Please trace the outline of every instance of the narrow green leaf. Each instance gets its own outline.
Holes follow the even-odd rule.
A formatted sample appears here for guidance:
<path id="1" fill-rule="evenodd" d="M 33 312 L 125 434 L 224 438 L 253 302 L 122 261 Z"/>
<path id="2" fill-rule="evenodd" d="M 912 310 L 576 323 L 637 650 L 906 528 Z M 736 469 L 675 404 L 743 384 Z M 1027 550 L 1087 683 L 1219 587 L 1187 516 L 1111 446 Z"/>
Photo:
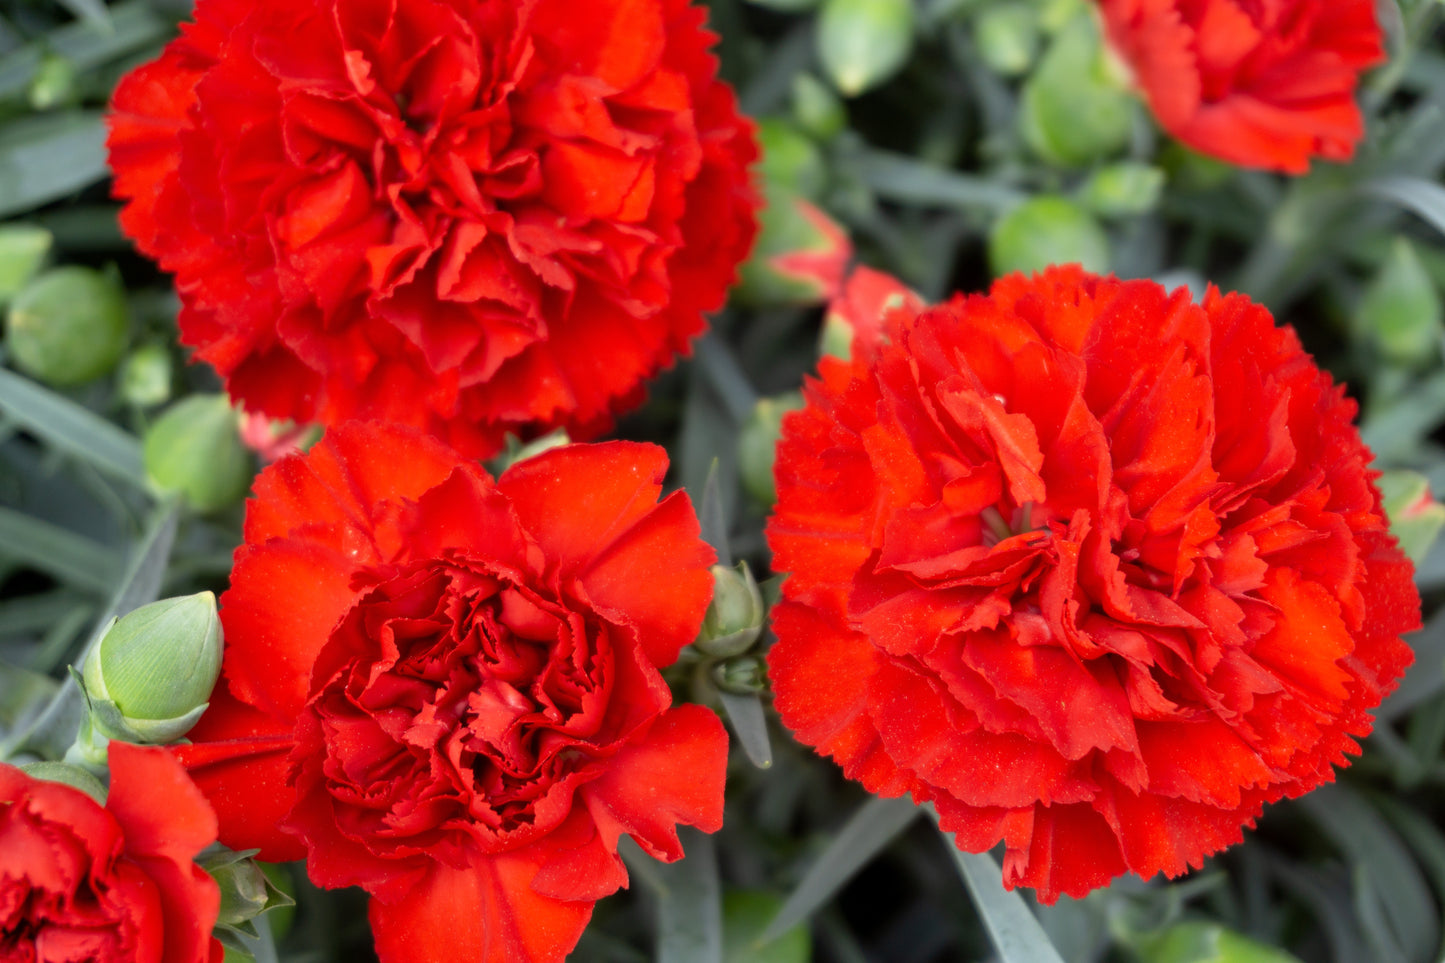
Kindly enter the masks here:
<path id="1" fill-rule="evenodd" d="M 1412 211 L 1427 221 L 1441 233 L 1445 233 L 1445 188 L 1421 178 L 1393 176 L 1370 180 L 1360 186 L 1360 190 L 1366 194 L 1392 201 Z"/>
<path id="2" fill-rule="evenodd" d="M 873 798 L 858 809 L 823 851 L 790 895 L 760 938 L 765 942 L 774 939 L 809 917 L 844 887 L 854 874 L 891 843 L 922 811 L 907 798 Z"/>
<path id="3" fill-rule="evenodd" d="M 36 115 L 11 122 L 0 128 L 0 219 L 26 211 L 79 190 L 102 179 L 106 174 L 105 129 L 100 111 L 69 111 L 61 113 Z"/>
<path id="4" fill-rule="evenodd" d="M 174 501 L 166 501 L 158 508 L 124 576 L 93 630 L 84 650 L 76 659 L 76 664 L 83 666 L 90 649 L 97 644 L 111 620 L 155 599 L 158 595 L 175 538 L 180 506 Z M 42 713 L 15 739 L 0 748 L 0 759 L 7 758 L 16 751 L 29 748 L 44 756 L 59 757 L 71 742 L 83 714 L 83 698 L 72 678 L 65 681 Z"/>
<path id="5" fill-rule="evenodd" d="M 57 686 L 56 681 L 48 676 L 13 665 L 0 663 L 0 735 L 20 725 L 33 716 L 53 693 Z"/>
<path id="6" fill-rule="evenodd" d="M 51 32 L 40 40 L 0 57 L 0 97 L 16 96 L 29 85 L 47 52 L 64 58 L 79 72 L 134 52 L 165 37 L 173 28 L 173 23 L 156 12 L 149 0 L 131 0 L 108 8 L 110 26 L 108 30 L 86 21 L 66 25 Z"/>
<path id="7" fill-rule="evenodd" d="M 1001 212 L 1012 208 L 1027 198 L 1025 193 L 990 180 L 943 169 L 906 156 L 878 150 L 868 150 L 856 159 L 857 170 L 862 179 L 882 198 L 900 202 L 945 207 L 976 207 Z"/>
<path id="8" fill-rule="evenodd" d="M 729 347 L 710 331 L 696 342 L 696 352 L 699 368 L 725 405 L 735 425 L 740 425 L 751 413 L 758 397 L 756 391 L 743 372 Z"/>
<path id="9" fill-rule="evenodd" d="M 722 963 L 722 925 L 721 892 L 715 849 L 711 837 L 691 827 L 679 827 L 679 835 L 686 857 L 671 864 L 658 863 L 632 844 L 618 847 L 630 870 L 645 880 L 653 890 L 657 909 L 657 963 Z"/>
<path id="10" fill-rule="evenodd" d="M 55 447 L 88 462 L 101 472 L 142 489 L 146 488 L 146 479 L 139 441 L 91 411 L 8 370 L 0 369 L 0 412 Z"/>
<path id="11" fill-rule="evenodd" d="M 85 21 L 102 30 L 109 31 L 113 29 L 107 9 L 101 0 L 55 0 L 58 4 L 67 10 L 78 19 Z"/>
<path id="12" fill-rule="evenodd" d="M 1428 819 L 1413 808 L 1387 795 L 1380 793 L 1370 793 L 1370 799 L 1405 840 L 1411 851 L 1421 863 L 1437 894 L 1445 894 L 1445 835 Z M 1437 960 L 1445 959 L 1445 939 L 1434 954 Z"/>
<path id="13" fill-rule="evenodd" d="M 1062 959 L 1019 893 L 1007 891 L 1002 886 L 1000 868 L 990 855 L 959 851 L 951 834 L 942 833 L 946 846 L 956 861 L 968 890 L 1003 963 L 1063 963 Z"/>
<path id="14" fill-rule="evenodd" d="M 1383 722 L 1400 717 L 1421 703 L 1433 697 L 1445 687 L 1445 609 L 1437 611 L 1422 629 L 1407 636 L 1406 640 L 1414 651 L 1415 658 L 1398 688 L 1375 711 L 1376 717 Z"/>
<path id="15" fill-rule="evenodd" d="M 760 697 L 756 695 L 742 695 L 720 690 L 718 694 L 732 726 L 750 761 L 758 768 L 767 769 L 772 766 L 772 753 L 765 715 Z"/>
<path id="16" fill-rule="evenodd" d="M 11 509 L 0 507 L 0 553 L 47 574 L 66 584 L 103 593 L 109 590 L 120 567 L 120 559 L 113 550 L 86 537 Z"/>
<path id="17" fill-rule="evenodd" d="M 1357 909 L 1371 913 L 1378 911 L 1388 926 L 1383 932 L 1373 926 L 1374 920 L 1362 915 L 1361 919 L 1372 942 L 1379 944 L 1387 937 L 1401 946 L 1401 961 L 1424 961 L 1435 948 L 1440 936 L 1440 912 L 1418 867 L 1407 848 L 1374 808 L 1349 788 L 1338 784 L 1321 787 L 1297 802 L 1345 854 L 1355 871 Z M 1360 887 L 1368 887 L 1372 892 L 1359 892 Z"/>
<path id="18" fill-rule="evenodd" d="M 714 457 L 697 506 L 701 538 L 713 548 L 717 555 L 717 564 L 731 567 L 732 561 L 728 541 L 728 529 L 724 510 L 719 493 L 718 483 L 719 461 Z"/>
<path id="19" fill-rule="evenodd" d="M 48 592 L 26 595 L 0 602 L 0 637 L 41 633 L 73 610 L 87 606 L 84 597 L 62 589 Z"/>

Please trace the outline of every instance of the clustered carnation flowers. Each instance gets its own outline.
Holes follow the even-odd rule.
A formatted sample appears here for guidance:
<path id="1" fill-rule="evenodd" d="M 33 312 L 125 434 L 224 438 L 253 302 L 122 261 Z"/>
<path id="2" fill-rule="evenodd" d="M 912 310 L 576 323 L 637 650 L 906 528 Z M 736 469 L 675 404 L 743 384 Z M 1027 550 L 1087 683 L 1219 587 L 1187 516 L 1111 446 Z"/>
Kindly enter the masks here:
<path id="1" fill-rule="evenodd" d="M 1098 0 L 1107 39 L 1132 70 L 1137 83 L 1162 126 L 1192 148 L 1237 164 L 1303 174 L 1314 156 L 1337 161 L 1349 160 L 1365 129 L 1354 95 L 1359 74 L 1385 58 L 1373 0 Z"/>
<path id="2" fill-rule="evenodd" d="M 902 301 L 887 316 L 882 343 L 846 362 L 825 358 L 804 410 L 786 417 L 777 459 L 778 504 L 767 528 L 777 570 L 787 571 L 770 664 L 778 711 L 800 739 L 833 757 L 872 792 L 931 801 L 961 847 L 975 852 L 1005 842 L 1004 882 L 1034 887 L 1043 901 L 1084 894 L 1122 873 L 1177 875 L 1240 838 L 1265 804 L 1327 782 L 1372 725 L 1368 712 L 1392 688 L 1412 656 L 1398 636 L 1420 622 L 1411 566 L 1389 535 L 1350 403 L 1262 306 L 1213 290 L 1197 305 L 1186 291 L 1055 268 L 1033 277 L 1007 276 L 989 292 L 918 312 Z"/>
<path id="3" fill-rule="evenodd" d="M 721 825 L 727 738 L 715 714 L 697 705 L 670 707 L 671 695 L 659 673 L 696 634 L 710 596 L 712 550 L 698 538 L 698 522 L 685 494 L 659 497 L 667 457 L 655 446 L 622 442 L 556 448 L 519 463 L 498 479 L 413 430 L 371 423 L 333 427 L 314 449 L 268 466 L 256 482 L 222 615 L 227 643 L 222 678 L 207 714 L 178 753 L 217 810 L 222 841 L 235 848 L 259 847 L 265 860 L 305 859 L 311 880 L 324 887 L 360 885 L 372 894 L 371 922 L 382 961 L 558 961 L 576 943 L 596 901 L 628 880 L 615 848 L 623 833 L 664 861 L 682 856 L 675 823 L 713 831 Z"/>
<path id="4" fill-rule="evenodd" d="M 158 60 L 127 75 L 114 95 L 109 146 L 125 231 L 177 279 L 182 340 L 221 373 L 232 396 L 257 414 L 303 422 L 377 418 L 421 427 L 473 456 L 494 453 L 507 432 L 528 436 L 562 425 L 579 438 L 605 431 L 614 412 L 641 399 L 644 381 L 684 349 L 722 297 L 753 237 L 756 200 L 746 167 L 756 154 L 751 123 L 738 115 L 732 90 L 718 80 L 701 7 L 672 0 L 200 0 L 192 23 Z"/>
<path id="5" fill-rule="evenodd" d="M 111 783 L 104 807 L 78 788 L 33 777 L 13 766 L 0 763 L 0 959 L 22 963 L 84 960 L 99 963 L 221 963 L 222 947 L 211 935 L 222 899 L 217 884 L 192 858 L 216 839 L 216 817 L 177 761 L 165 750 L 112 742 L 109 747 Z"/>

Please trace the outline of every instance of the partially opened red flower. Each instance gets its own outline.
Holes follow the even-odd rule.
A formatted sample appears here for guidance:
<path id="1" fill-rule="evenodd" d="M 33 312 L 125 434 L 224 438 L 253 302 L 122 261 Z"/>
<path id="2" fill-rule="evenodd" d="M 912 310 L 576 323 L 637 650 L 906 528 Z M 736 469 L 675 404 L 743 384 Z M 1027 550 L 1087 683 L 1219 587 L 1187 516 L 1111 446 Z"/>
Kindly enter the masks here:
<path id="1" fill-rule="evenodd" d="M 962 848 L 977 852 L 1005 842 L 1004 882 L 1033 887 L 1043 901 L 1082 895 L 1122 873 L 1177 875 L 1239 839 L 1267 802 L 1297 796 L 1330 779 L 1371 726 L 1369 712 L 1394 685 L 1412 655 L 1399 636 L 1420 623 L 1411 566 L 1389 536 L 1366 450 L 1351 422 L 1356 407 L 1305 354 L 1293 332 L 1243 296 L 1209 291 L 1201 305 L 1148 281 L 1118 281 L 1070 267 L 1002 278 L 987 296 L 958 297 L 942 307 L 891 313 L 876 356 L 848 363 L 825 358 L 804 409 L 785 418 L 776 466 L 778 502 L 767 531 L 777 570 L 787 572 L 769 666 L 783 722 L 874 792 L 931 801 Z"/>
<path id="2" fill-rule="evenodd" d="M 1374 0 L 1098 0 L 1108 41 L 1130 68 L 1162 127 L 1197 150 L 1240 165 L 1304 173 L 1312 156 L 1348 161 L 1363 133 L 1363 119 L 1354 98 L 1359 73 L 1384 59 L 1381 31 L 1376 19 Z"/>
<path id="3" fill-rule="evenodd" d="M 92 961 L 99 963 L 220 963 L 223 947 L 210 936 L 220 908 L 219 886 L 192 858 L 217 839 L 216 816 L 176 760 L 164 749 L 109 743 L 110 788 L 104 807 L 78 788 L 32 777 L 16 767 L 0 763 L 0 960 L 17 963 Z"/>
<path id="4" fill-rule="evenodd" d="M 660 447 L 624 442 L 556 448 L 518 463 L 498 480 L 417 432 L 396 426 L 350 424 L 333 428 L 309 453 L 280 459 L 259 476 L 221 613 L 227 641 L 222 680 L 189 745 L 176 750 L 217 809 L 223 841 L 236 848 L 260 847 L 263 860 L 306 858 L 311 879 L 324 887 L 360 885 L 373 895 L 371 921 L 382 961 L 559 961 L 576 942 L 596 901 L 628 881 L 615 847 L 623 833 L 664 861 L 682 856 L 675 824 L 720 827 L 728 739 L 714 713 L 697 705 L 674 706 L 660 673 L 696 634 L 711 593 L 713 552 L 699 539 L 697 518 L 682 492 L 658 501 L 667 461 Z"/>
<path id="5" fill-rule="evenodd" d="M 616 410 L 640 401 L 643 381 L 673 359 L 703 327 L 702 312 L 717 308 L 753 237 L 757 201 L 746 170 L 756 153 L 751 123 L 739 116 L 731 89 L 717 79 L 702 7 L 678 0 L 201 0 L 181 37 L 120 83 L 114 98 L 109 146 L 125 231 L 177 279 L 182 339 L 224 376 L 229 391 L 251 411 L 300 423 L 375 417 L 422 427 L 470 454 L 490 454 L 509 430 L 525 436 L 563 425 L 577 438 L 602 432 Z"/>

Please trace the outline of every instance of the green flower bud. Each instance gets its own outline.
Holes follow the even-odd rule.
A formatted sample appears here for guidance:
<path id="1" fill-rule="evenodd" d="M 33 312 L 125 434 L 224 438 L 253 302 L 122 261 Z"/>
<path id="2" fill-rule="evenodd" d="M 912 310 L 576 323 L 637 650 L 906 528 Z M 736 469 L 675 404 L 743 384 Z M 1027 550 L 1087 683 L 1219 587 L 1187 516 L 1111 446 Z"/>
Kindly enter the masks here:
<path id="1" fill-rule="evenodd" d="M 1018 0 L 988 7 L 979 14 L 974 26 L 974 42 L 979 58 L 991 69 L 1004 76 L 1017 76 L 1026 72 L 1036 56 L 1039 44 L 1039 20 L 1037 8 L 1034 4 Z"/>
<path id="2" fill-rule="evenodd" d="M 1441 339 L 1445 332 L 1442 322 L 1442 306 L 1439 294 L 1410 242 L 1397 236 L 1384 263 L 1366 290 L 1358 308 L 1357 319 L 1362 333 L 1375 344 L 1387 360 L 1398 365 L 1418 368 L 1434 363 L 1439 359 Z"/>
<path id="3" fill-rule="evenodd" d="M 1024 86 L 1019 115 L 1022 133 L 1027 144 L 1043 159 L 1059 166 L 1082 166 L 1122 151 L 1130 136 L 1136 104 L 1117 76 L 1118 71 L 1103 46 L 1096 23 L 1085 13 L 1074 17 L 1058 34 Z"/>
<path id="4" fill-rule="evenodd" d="M 157 344 L 148 344 L 140 347 L 131 352 L 121 365 L 119 376 L 119 393 L 126 402 L 137 407 L 150 407 L 164 402 L 170 398 L 173 369 L 171 354 L 165 346 Z"/>
<path id="5" fill-rule="evenodd" d="M 1110 253 L 1108 237 L 1092 216 L 1072 201 L 1059 196 L 1039 195 L 1015 207 L 995 224 L 990 235 L 988 247 L 990 264 L 996 276 L 1016 271 L 1033 272 L 1052 264 L 1080 263 L 1087 271 L 1103 273 L 1109 269 Z"/>
<path id="6" fill-rule="evenodd" d="M 805 403 L 800 392 L 791 392 L 779 396 L 759 399 L 740 432 L 738 444 L 739 472 L 744 489 L 762 505 L 771 506 L 776 500 L 776 490 L 773 469 L 776 456 L 776 448 L 781 432 L 781 421 L 784 414 L 802 408 Z M 851 340 L 851 328 L 846 335 Z M 842 347 L 847 351 L 848 341 Z"/>
<path id="7" fill-rule="evenodd" d="M 765 186 L 772 185 L 796 196 L 817 200 L 827 186 L 828 172 L 822 155 L 815 143 L 788 121 L 778 118 L 766 118 L 758 122 L 758 140 L 761 151 L 761 158 L 757 167 L 758 175 Z"/>
<path id="8" fill-rule="evenodd" d="M 1415 472 L 1406 470 L 1385 471 L 1378 480 L 1384 508 L 1390 521 L 1390 531 L 1398 540 L 1400 548 L 1418 565 L 1428 554 L 1445 522 L 1445 506 L 1433 498 L 1427 477 Z"/>
<path id="9" fill-rule="evenodd" d="M 807 201 L 769 183 L 765 188 L 767 203 L 759 215 L 760 231 L 752 253 L 740 269 L 740 280 L 735 292 L 741 302 L 755 306 L 815 305 L 829 300 L 838 293 L 845 267 L 852 254 L 852 247 L 846 232 L 822 211 Z"/>
<path id="10" fill-rule="evenodd" d="M 10 303 L 6 336 L 8 351 L 19 369 L 45 383 L 58 386 L 78 385 L 102 376 L 113 368 L 123 352 L 128 335 L 129 322 L 124 290 L 114 272 L 103 273 L 86 267 L 68 266 L 46 271 L 23 288 Z"/>
<path id="11" fill-rule="evenodd" d="M 232 504 L 243 496 L 253 475 L 252 459 L 239 437 L 237 419 L 224 395 L 191 395 L 171 406 L 145 433 L 143 451 L 147 473 L 158 491 L 181 493 L 194 509 L 201 512 L 210 512 Z"/>
<path id="12" fill-rule="evenodd" d="M 268 881 L 260 867 L 253 861 L 233 852 L 229 852 L 200 860 L 202 867 L 217 881 L 221 895 L 221 902 L 216 924 L 224 926 L 235 926 L 253 919 L 265 910 L 269 895 Z"/>
<path id="13" fill-rule="evenodd" d="M 711 569 L 714 581 L 714 594 L 706 612 L 695 646 L 705 654 L 716 657 L 727 657 L 741 654 L 752 647 L 761 633 L 766 611 L 761 592 L 747 564 L 743 560 L 734 568 L 714 564 Z"/>
<path id="14" fill-rule="evenodd" d="M 82 679 L 90 709 L 90 722 L 96 734 L 129 742 L 159 744 L 174 742 L 186 733 L 203 714 L 221 669 L 222 631 L 214 595 L 208 591 L 194 595 L 161 600 L 142 607 L 114 621 L 85 662 Z"/>
<path id="15" fill-rule="evenodd" d="M 711 670 L 714 684 L 723 691 L 741 695 L 750 695 L 762 692 L 766 687 L 766 665 L 760 657 L 749 654 L 744 654 L 716 663 Z"/>
<path id="16" fill-rule="evenodd" d="M 829 87 L 812 74 L 804 72 L 795 76 L 792 85 L 792 98 L 793 116 L 800 128 L 820 141 L 828 141 L 842 131 L 847 125 L 846 109 L 842 102 Z"/>
<path id="17" fill-rule="evenodd" d="M 27 284 L 42 265 L 51 248 L 53 238 L 50 232 L 40 227 L 21 224 L 0 226 L 0 303 L 7 303 Z"/>
<path id="18" fill-rule="evenodd" d="M 1165 180 L 1163 171 L 1150 165 L 1133 162 L 1120 162 L 1103 167 L 1092 174 L 1081 189 L 1079 199 L 1084 205 L 1098 215 L 1106 217 L 1124 217 L 1142 214 L 1155 208 L 1162 194 Z"/>
<path id="19" fill-rule="evenodd" d="M 244 934 L 253 938 L 258 934 L 252 920 L 264 913 L 276 911 L 287 916 L 284 920 L 270 918 L 272 937 L 280 937 L 290 925 L 290 911 L 295 904 L 284 868 L 257 863 L 251 858 L 257 850 L 233 851 L 216 843 L 198 855 L 196 861 L 217 883 L 222 897 L 215 926 L 217 935 L 228 948 L 241 945 L 236 935 Z M 285 888 L 277 884 L 277 879 L 287 883 Z"/>
<path id="20" fill-rule="evenodd" d="M 48 110 L 74 102 L 77 98 L 76 83 L 76 71 L 72 62 L 64 57 L 49 54 L 44 57 L 32 78 L 28 93 L 28 99 L 32 109 L 38 111 Z"/>
<path id="21" fill-rule="evenodd" d="M 913 0 L 826 0 L 817 23 L 818 54 L 825 71 L 844 96 L 856 96 L 890 79 L 906 62 L 913 46 L 914 15 Z"/>

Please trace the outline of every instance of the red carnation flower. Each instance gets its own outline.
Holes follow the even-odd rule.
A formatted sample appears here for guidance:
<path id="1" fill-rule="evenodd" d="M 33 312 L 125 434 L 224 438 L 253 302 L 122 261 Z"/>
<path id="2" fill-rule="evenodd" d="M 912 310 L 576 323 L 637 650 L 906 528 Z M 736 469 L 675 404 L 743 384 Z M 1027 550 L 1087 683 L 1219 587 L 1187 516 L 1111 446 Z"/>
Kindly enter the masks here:
<path id="1" fill-rule="evenodd" d="M 874 792 L 931 801 L 962 849 L 980 852 L 1005 841 L 1004 882 L 1034 887 L 1043 901 L 1084 894 L 1126 871 L 1175 876 L 1240 838 L 1266 804 L 1327 782 L 1372 725 L 1369 714 L 1412 658 L 1400 635 L 1420 624 L 1411 566 L 1388 534 L 1365 448 L 1351 422 L 1355 407 L 1261 306 L 1211 289 L 1200 306 L 1151 282 L 1096 277 L 1072 267 L 1002 278 L 990 292 L 919 312 L 892 312 L 876 359 L 848 363 L 825 358 L 802 411 L 785 417 L 776 470 L 779 498 L 767 532 L 784 585 L 769 667 L 784 723 Z"/>
<path id="2" fill-rule="evenodd" d="M 580 438 L 606 430 L 613 412 L 640 401 L 643 381 L 673 359 L 703 327 L 701 312 L 717 308 L 754 235 L 756 201 L 746 170 L 756 153 L 751 124 L 739 116 L 731 89 L 717 79 L 702 8 L 672 0 L 198 0 L 194 23 L 155 61 L 128 74 L 115 92 L 109 145 L 117 195 L 128 200 L 121 223 L 140 248 L 177 276 L 182 339 L 225 377 L 228 390 L 251 410 L 300 423 L 377 418 L 418 426 L 471 455 L 490 454 L 508 431 L 530 436 L 561 425 Z"/>
<path id="3" fill-rule="evenodd" d="M 100 963 L 219 963 L 224 951 L 210 935 L 220 908 L 219 886 L 192 858 L 217 839 L 216 817 L 176 760 L 165 750 L 111 742 L 109 747 L 110 787 L 104 808 L 84 792 L 63 784 L 33 778 L 18 768 L 0 763 L 0 911 L 0 959 L 17 962 L 86 960 Z"/>
<path id="4" fill-rule="evenodd" d="M 1106 34 L 1115 51 L 1127 62 L 1158 120 L 1166 130 L 1195 149 L 1238 165 L 1304 173 L 1312 155 L 1345 162 L 1363 135 L 1363 120 L 1353 97 L 1359 73 L 1384 59 L 1380 30 L 1375 17 L 1373 0 L 1099 0 Z"/>
<path id="5" fill-rule="evenodd" d="M 182 757 L 219 814 L 222 840 L 237 848 L 260 847 L 263 860 L 307 858 L 310 878 L 325 888 L 360 884 L 372 894 L 371 923 L 384 961 L 558 961 L 576 943 L 596 901 L 628 881 L 615 847 L 624 832 L 661 860 L 681 857 L 675 823 L 715 830 L 721 825 L 727 738 L 715 714 L 697 705 L 674 706 L 660 672 L 696 634 L 710 596 L 712 558 L 685 493 L 658 500 L 667 459 L 657 446 L 623 442 L 556 448 L 516 464 L 498 480 L 431 440 L 402 427 L 351 424 L 333 428 L 309 453 L 279 460 L 259 476 L 221 614 L 227 641 L 222 681 Z"/>

